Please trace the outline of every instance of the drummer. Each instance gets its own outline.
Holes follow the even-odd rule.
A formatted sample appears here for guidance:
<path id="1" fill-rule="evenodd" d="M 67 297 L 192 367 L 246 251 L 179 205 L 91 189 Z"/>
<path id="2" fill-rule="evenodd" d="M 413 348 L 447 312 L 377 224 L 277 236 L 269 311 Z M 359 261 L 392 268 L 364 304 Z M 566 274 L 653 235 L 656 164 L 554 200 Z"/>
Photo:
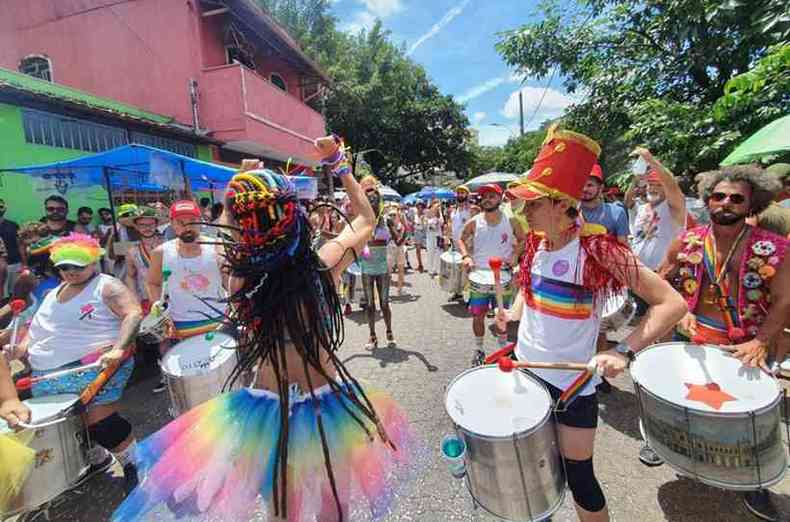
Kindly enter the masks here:
<path id="1" fill-rule="evenodd" d="M 486 184 L 478 190 L 483 211 L 465 224 L 458 242 L 458 249 L 462 255 L 464 267 L 470 273 L 476 270 L 489 270 L 489 257 L 500 257 L 508 268 L 517 264 L 525 236 L 514 220 L 508 219 L 500 209 L 504 192 L 497 184 Z M 485 317 L 489 309 L 493 310 L 496 299 L 495 293 L 478 292 L 473 290 L 470 294 L 469 309 L 473 316 L 473 330 L 475 337 L 475 351 L 472 362 L 473 365 L 481 364 L 485 356 L 484 342 L 485 336 Z M 512 285 L 509 283 L 504 286 L 504 306 L 509 306 L 512 296 Z"/>
<path id="2" fill-rule="evenodd" d="M 460 241 L 463 229 L 467 221 L 471 218 L 471 214 L 469 198 L 470 192 L 468 188 L 464 185 L 460 185 L 455 189 L 456 197 L 456 206 L 451 212 L 450 218 L 451 226 L 451 234 L 452 246 L 454 250 L 459 250 L 458 244 Z M 461 300 L 463 296 L 459 293 L 455 293 L 449 297 L 449 301 Z"/>
<path id="3" fill-rule="evenodd" d="M 511 309 L 498 311 L 497 326 L 504 330 L 507 321 L 520 321 L 516 352 L 517 359 L 538 362 L 570 362 L 585 363 L 595 356 L 598 369 L 610 378 L 626 369 L 634 351 L 642 349 L 668 331 L 683 315 L 685 308 L 682 298 L 656 274 L 642 265 L 627 246 L 608 234 L 589 234 L 578 225 L 579 202 L 590 171 L 600 151 L 599 145 L 588 137 L 569 131 L 559 131 L 552 126 L 526 181 L 510 190 L 511 195 L 524 201 L 522 210 L 530 225 L 521 266 L 522 287 Z M 598 416 L 598 405 L 594 389 L 599 380 L 594 377 L 577 391 L 578 395 L 563 411 L 557 411 L 559 445 L 579 519 L 586 522 L 610 520 L 606 501 L 593 469 L 593 452 Z M 651 305 L 646 317 L 617 348 L 595 355 L 596 338 L 600 329 L 603 300 L 628 286 Z M 532 370 L 533 374 L 542 380 L 555 401 L 576 379 L 579 373 L 554 370 Z"/>
<path id="4" fill-rule="evenodd" d="M 767 368 L 766 360 L 781 335 L 790 315 L 790 241 L 779 235 L 747 224 L 747 218 L 760 213 L 769 205 L 775 193 L 781 190 L 781 184 L 757 166 L 732 166 L 703 174 L 698 185 L 700 195 L 708 209 L 712 225 L 696 227 L 687 231 L 671 245 L 666 259 L 660 268 L 661 275 L 671 282 L 687 301 L 687 313 L 676 328 L 675 339 L 700 344 L 721 345 L 749 366 Z M 744 499 L 748 509 L 764 520 L 779 520 L 766 490 L 746 494 Z M 648 450 L 659 465 L 662 460 L 646 445 L 640 452 L 640 461 Z"/>
<path id="5" fill-rule="evenodd" d="M 89 404 L 85 416 L 91 440 L 98 444 L 89 451 L 90 474 L 102 472 L 112 465 L 114 455 L 124 470 L 126 488 L 132 488 L 137 482 L 137 473 L 131 459 L 135 444 L 131 424 L 118 413 L 118 404 L 134 366 L 131 351 L 142 315 L 134 294 L 118 279 L 98 272 L 98 262 L 104 253 L 96 239 L 83 234 L 73 233 L 54 242 L 50 248 L 51 261 L 64 280 L 57 288 L 48 294 L 34 316 L 27 334 L 15 349 L 16 357 L 27 356 L 34 378 L 98 361 L 103 366 L 120 363 L 117 370 Z M 32 392 L 34 397 L 58 394 L 80 394 L 97 376 L 99 369 L 94 369 L 41 381 L 33 385 Z"/>

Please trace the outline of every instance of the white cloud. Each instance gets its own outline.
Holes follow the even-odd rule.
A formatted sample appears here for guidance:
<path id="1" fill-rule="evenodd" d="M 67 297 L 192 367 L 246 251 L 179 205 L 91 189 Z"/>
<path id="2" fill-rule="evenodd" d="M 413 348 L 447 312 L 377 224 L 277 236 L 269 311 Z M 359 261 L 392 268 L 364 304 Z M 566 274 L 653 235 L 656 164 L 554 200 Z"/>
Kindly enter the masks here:
<path id="1" fill-rule="evenodd" d="M 567 107 L 579 100 L 575 98 L 551 88 L 525 86 L 511 94 L 501 110 L 501 114 L 508 119 L 519 119 L 519 92 L 523 93 L 524 115 L 530 129 L 537 128 L 544 120 L 560 116 Z"/>
<path id="2" fill-rule="evenodd" d="M 507 81 L 507 78 L 503 77 L 496 77 L 488 80 L 469 89 L 455 99 L 460 103 L 466 103 L 496 88 Z"/>
<path id="3" fill-rule="evenodd" d="M 376 21 L 377 17 L 368 11 L 358 11 L 353 16 L 350 21 L 342 25 L 342 29 L 346 31 L 354 34 L 358 33 L 362 30 L 370 30 Z"/>
<path id="4" fill-rule="evenodd" d="M 343 21 L 340 25 L 342 30 L 355 34 L 363 30 L 370 30 L 377 19 L 383 19 L 402 10 L 403 6 L 400 0 L 356 0 L 359 4 L 363 5 L 365 9 L 354 12 L 347 21 Z"/>
<path id="5" fill-rule="evenodd" d="M 489 125 L 481 125 L 473 127 L 479 132 L 479 144 L 482 146 L 503 146 L 512 137 L 517 135 L 518 131 L 517 127 L 504 127 Z"/>
<path id="6" fill-rule="evenodd" d="M 419 37 L 415 43 L 411 45 L 406 54 L 410 55 L 425 42 L 437 34 L 441 31 L 458 16 L 460 15 L 470 2 L 472 0 L 461 0 L 461 1 L 444 14 L 441 19 L 432 26 L 426 33 Z"/>
<path id="7" fill-rule="evenodd" d="M 476 112 L 472 115 L 471 120 L 474 125 L 475 125 L 479 124 L 487 115 L 487 113 L 485 112 Z"/>
<path id="8" fill-rule="evenodd" d="M 402 8 L 401 0 L 357 0 L 359 3 L 364 5 L 370 13 L 376 17 L 383 18 L 387 17 L 403 9 Z"/>

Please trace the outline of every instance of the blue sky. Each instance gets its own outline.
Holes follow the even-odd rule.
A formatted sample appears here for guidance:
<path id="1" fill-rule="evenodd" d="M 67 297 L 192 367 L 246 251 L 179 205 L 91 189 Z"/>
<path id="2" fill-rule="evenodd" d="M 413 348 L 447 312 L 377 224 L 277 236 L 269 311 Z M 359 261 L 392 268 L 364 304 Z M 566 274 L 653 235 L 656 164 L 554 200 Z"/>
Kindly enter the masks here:
<path id="1" fill-rule="evenodd" d="M 466 106 L 466 111 L 473 126 L 480 131 L 481 145 L 502 145 L 513 134 L 518 133 L 518 90 L 523 91 L 526 130 L 537 128 L 544 119 L 559 116 L 572 99 L 565 93 L 556 77 L 546 91 L 548 79 L 538 81 L 528 77 L 524 84 L 514 70 L 508 68 L 495 49 L 498 33 L 517 28 L 533 18 L 537 0 L 335 0 L 333 10 L 340 20 L 341 29 L 353 32 L 372 25 L 378 17 L 397 43 L 404 43 L 413 59 L 424 66 L 442 92 L 453 95 Z"/>

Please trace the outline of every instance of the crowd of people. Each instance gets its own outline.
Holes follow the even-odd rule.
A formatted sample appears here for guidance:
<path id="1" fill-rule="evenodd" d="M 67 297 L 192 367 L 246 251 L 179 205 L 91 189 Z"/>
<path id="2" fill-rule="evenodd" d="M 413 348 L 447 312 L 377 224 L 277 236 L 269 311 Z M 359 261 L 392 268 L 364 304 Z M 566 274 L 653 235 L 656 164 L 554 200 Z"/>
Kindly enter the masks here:
<path id="1" fill-rule="evenodd" d="M 724 347 L 747 366 L 777 371 L 790 345 L 789 210 L 780 203 L 790 195 L 790 168 L 728 167 L 699 175 L 696 196 L 706 207 L 705 215 L 691 216 L 679 181 L 650 151 L 637 147 L 634 180 L 625 194 L 605 188 L 598 144 L 584 135 L 552 128 L 529 174 L 510 185 L 458 186 L 454 201 L 385 202 L 375 177 L 353 178 L 343 144 L 336 136 L 316 140 L 316 155 L 341 184 L 346 195 L 335 200 L 300 201 L 290 180 L 245 160 L 219 203 L 187 200 L 107 209 L 78 209 L 76 222 L 68 220 L 68 200 L 56 195 L 46 198 L 42 220 L 21 225 L 2 219 L 7 203 L 0 201 L 0 285 L 8 301 L 23 300 L 27 310 L 20 315 L 7 305 L 1 309 L 7 327 L 13 317 L 24 326 L 1 333 L 6 357 L 0 357 L 0 417 L 13 427 L 30 420 L 30 410 L 18 397 L 7 360 L 23 360 L 34 378 L 58 375 L 34 382 L 32 397 L 68 393 L 78 395 L 103 375 L 105 383 L 88 400 L 85 419 L 91 445 L 83 481 L 118 461 L 124 469 L 128 496 L 113 517 L 117 520 L 176 518 L 185 514 L 240 521 L 257 509 L 256 496 L 271 515 L 289 520 L 351 520 L 356 509 L 382 513 L 414 466 L 416 443 L 398 403 L 380 391 L 360 385 L 337 356 L 345 315 L 349 315 L 359 286 L 369 329 L 368 349 L 378 348 L 377 307 L 381 310 L 387 344 L 394 345 L 390 286 L 403 296 L 406 269 L 438 278 L 443 252 L 458 252 L 465 283 L 448 296 L 468 306 L 475 342 L 470 352 L 473 367 L 483 364 L 493 351 L 506 355 L 508 323 L 519 323 L 511 357 L 529 362 L 592 362 L 600 374 L 577 387 L 578 397 L 557 415 L 559 446 L 578 517 L 585 521 L 608 520 L 608 505 L 592 466 L 598 415 L 597 391 L 607 391 L 607 378 L 622 373 L 642 348 L 669 339 Z M 117 406 L 134 367 L 134 349 L 152 350 L 161 358 L 180 341 L 219 330 L 232 332 L 239 353 L 230 384 L 244 383 L 245 388 L 221 393 L 139 443 Z M 632 332 L 611 348 L 602 329 L 602 301 L 628 290 L 638 306 Z M 575 372 L 531 369 L 556 401 L 577 382 Z M 748 509 L 767 520 L 778 519 L 768 493 L 761 490 L 744 495 Z M 646 443 L 638 458 L 647 465 L 661 465 L 661 457 Z M 487 345 L 485 317 L 494 318 L 496 347 Z M 151 336 L 147 345 L 135 340 L 142 325 Z M 83 372 L 62 373 L 92 362 L 99 363 Z M 167 317 L 150 330 L 145 320 Z M 167 389 L 163 379 L 153 391 Z"/>

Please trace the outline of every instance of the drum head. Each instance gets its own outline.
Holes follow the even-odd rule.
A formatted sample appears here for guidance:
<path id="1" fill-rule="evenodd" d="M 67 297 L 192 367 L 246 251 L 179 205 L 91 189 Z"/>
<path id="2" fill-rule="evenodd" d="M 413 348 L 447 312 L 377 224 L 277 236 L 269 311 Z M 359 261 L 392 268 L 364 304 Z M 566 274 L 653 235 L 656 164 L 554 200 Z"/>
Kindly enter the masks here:
<path id="1" fill-rule="evenodd" d="M 236 342 L 230 335 L 214 332 L 211 338 L 207 339 L 208 334 L 204 334 L 185 339 L 177 344 L 163 356 L 161 365 L 163 370 L 168 374 L 175 377 L 186 377 L 206 374 L 219 367 L 235 354 Z"/>
<path id="2" fill-rule="evenodd" d="M 462 255 L 458 252 L 452 251 L 448 251 L 441 254 L 440 260 L 446 262 L 450 264 L 460 264 L 462 261 Z"/>
<path id="3" fill-rule="evenodd" d="M 515 433 L 520 433 L 540 425 L 551 409 L 551 399 L 547 390 L 538 382 L 524 372 L 516 371 L 504 373 L 495 366 L 484 366 L 468 370 L 455 378 L 448 387 L 445 398 L 445 407 L 448 414 L 456 425 L 470 432 L 486 437 L 509 437 Z"/>
<path id="4" fill-rule="evenodd" d="M 647 391 L 671 403 L 697 411 L 710 412 L 748 413 L 771 405 L 777 398 L 779 387 L 775 379 L 758 369 L 744 367 L 741 362 L 724 351 L 713 347 L 677 342 L 659 344 L 639 352 L 631 368 L 632 378 Z"/>
<path id="5" fill-rule="evenodd" d="M 79 400 L 79 396 L 74 394 L 58 394 L 28 399 L 22 402 L 31 410 L 31 418 L 28 424 L 39 424 L 57 417 L 65 410 L 71 406 Z M 11 431 L 6 422 L 0 419 L 0 433 Z"/>

